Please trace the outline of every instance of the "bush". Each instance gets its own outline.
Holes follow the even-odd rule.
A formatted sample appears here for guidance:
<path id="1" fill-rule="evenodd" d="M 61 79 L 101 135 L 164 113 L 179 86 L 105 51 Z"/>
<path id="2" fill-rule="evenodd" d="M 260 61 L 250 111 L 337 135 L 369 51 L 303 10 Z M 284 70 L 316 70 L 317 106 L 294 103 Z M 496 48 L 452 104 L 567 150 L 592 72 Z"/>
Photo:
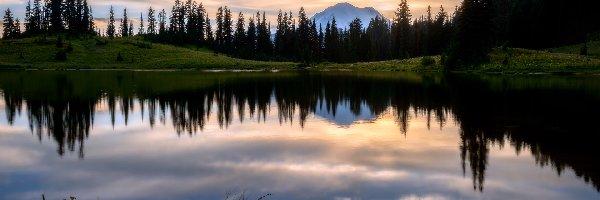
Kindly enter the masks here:
<path id="1" fill-rule="evenodd" d="M 435 59 L 429 56 L 426 56 L 422 58 L 421 61 L 422 66 L 431 66 L 435 64 Z"/>
<path id="2" fill-rule="evenodd" d="M 117 56 L 117 61 L 120 62 L 124 61 L 123 57 L 122 56 L 120 51 Z"/>
<path id="3" fill-rule="evenodd" d="M 72 52 L 73 51 L 73 47 L 71 41 L 67 46 L 66 51 L 68 52 Z"/>
<path id="4" fill-rule="evenodd" d="M 66 61 L 67 59 L 67 54 L 65 50 L 59 50 L 55 55 L 55 59 L 59 61 Z"/>
<path id="5" fill-rule="evenodd" d="M 56 47 L 58 48 L 62 48 L 64 45 L 63 40 L 61 36 L 58 36 L 57 38 Z"/>
<path id="6" fill-rule="evenodd" d="M 588 55 L 588 51 L 587 42 L 580 50 L 580 55 L 586 56 Z"/>
<path id="7" fill-rule="evenodd" d="M 101 40 L 97 38 L 95 39 L 96 41 L 96 45 L 99 46 L 103 46 L 108 44 L 108 40 Z"/>

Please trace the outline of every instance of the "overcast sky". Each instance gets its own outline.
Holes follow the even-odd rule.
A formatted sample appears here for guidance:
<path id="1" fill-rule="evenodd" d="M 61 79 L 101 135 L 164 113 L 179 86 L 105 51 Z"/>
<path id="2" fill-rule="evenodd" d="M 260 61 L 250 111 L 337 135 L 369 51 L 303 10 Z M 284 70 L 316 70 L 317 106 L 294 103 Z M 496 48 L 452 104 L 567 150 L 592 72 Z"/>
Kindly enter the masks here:
<path id="1" fill-rule="evenodd" d="M 242 12 L 247 16 L 258 11 L 263 11 L 268 13 L 270 22 L 274 23 L 276 14 L 280 10 L 292 11 L 296 15 L 300 7 L 304 7 L 308 15 L 312 16 L 328 7 L 341 2 L 348 2 L 358 7 L 373 7 L 389 18 L 393 18 L 394 12 L 397 8 L 400 0 L 305 0 L 301 1 L 295 0 L 227 0 L 223 1 L 215 0 L 197 0 L 197 2 L 202 2 L 208 11 L 209 16 L 213 19 L 218 6 L 227 6 L 235 13 Z M 174 0 L 88 0 L 92 6 L 94 17 L 101 20 L 108 17 L 108 10 L 112 4 L 115 8 L 117 18 L 122 16 L 123 9 L 127 7 L 129 17 L 139 21 L 140 12 L 144 12 L 144 19 L 150 5 L 157 10 L 164 9 L 169 12 Z M 461 0 L 409 0 L 408 2 L 413 18 L 426 14 L 427 5 L 431 5 L 436 14 L 441 4 L 449 12 L 453 12 L 455 7 Z M 24 14 L 25 6 L 28 0 L 0 0 L 0 9 L 5 10 L 10 7 L 19 19 L 24 19 Z M 101 29 L 105 26 L 103 22 L 99 21 L 98 24 Z M 233 17 L 237 17 L 236 13 Z"/>

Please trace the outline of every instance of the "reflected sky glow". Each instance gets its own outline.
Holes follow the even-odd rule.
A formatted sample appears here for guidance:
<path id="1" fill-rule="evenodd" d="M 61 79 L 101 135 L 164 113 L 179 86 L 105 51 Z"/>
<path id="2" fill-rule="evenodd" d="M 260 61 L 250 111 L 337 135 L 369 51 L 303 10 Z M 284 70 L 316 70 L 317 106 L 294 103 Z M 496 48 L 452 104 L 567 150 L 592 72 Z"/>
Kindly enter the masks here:
<path id="1" fill-rule="evenodd" d="M 229 194 L 243 194 L 249 199 L 258 199 L 261 195 L 272 194 L 268 199 L 595 199 L 600 198 L 595 133 L 600 131 L 588 114 L 600 112 L 599 78 L 559 76 L 552 77 L 486 76 L 396 73 L 312 72 L 246 72 L 242 73 L 97 71 L 7 71 L 0 74 L 0 199 L 39 199 L 42 193 L 51 200 L 75 196 L 79 199 L 223 199 Z"/>
<path id="2" fill-rule="evenodd" d="M 359 123 L 343 127 L 317 115 L 310 115 L 303 129 L 296 124 L 279 123 L 277 119 L 277 106 L 271 107 L 266 121 L 258 123 L 253 120 L 243 123 L 235 120 L 227 129 L 223 129 L 215 122 L 216 116 L 212 112 L 204 131 L 192 136 L 178 136 L 174 131 L 170 120 L 151 129 L 138 111 L 140 106 L 137 102 L 126 127 L 121 117 L 113 128 L 107 109 L 97 109 L 95 125 L 86 144 L 86 156 L 84 160 L 77 159 L 77 153 L 71 153 L 61 158 L 55 155 L 55 148 L 50 140 L 45 140 L 40 144 L 27 129 L 14 128 L 27 124 L 27 119 L 22 114 L 15 122 L 15 126 L 1 125 L 0 154 L 1 199 L 36 199 L 43 193 L 47 196 L 56 198 L 72 195 L 85 199 L 98 197 L 102 199 L 222 199 L 229 193 L 245 192 L 250 199 L 269 193 L 276 199 L 468 199 L 508 197 L 555 199 L 571 198 L 571 191 L 586 188 L 576 195 L 591 197 L 598 195 L 593 188 L 578 180 L 572 172 L 568 171 L 559 176 L 549 168 L 540 169 L 535 163 L 532 156 L 526 150 L 517 157 L 511 148 L 491 147 L 485 193 L 474 191 L 471 178 L 462 174 L 459 161 L 459 128 L 451 118 L 444 128 L 437 127 L 427 128 L 426 117 L 411 115 L 407 134 L 402 134 L 390 109 L 369 123 Z"/>

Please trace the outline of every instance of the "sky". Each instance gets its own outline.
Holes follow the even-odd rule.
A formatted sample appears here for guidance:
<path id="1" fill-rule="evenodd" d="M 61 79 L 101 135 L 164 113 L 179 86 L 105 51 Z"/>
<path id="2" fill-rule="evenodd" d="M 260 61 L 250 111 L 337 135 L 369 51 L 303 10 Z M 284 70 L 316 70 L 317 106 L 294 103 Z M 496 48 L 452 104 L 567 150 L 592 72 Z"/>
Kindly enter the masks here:
<path id="1" fill-rule="evenodd" d="M 373 7 L 380 12 L 387 18 L 393 18 L 394 12 L 397 8 L 401 0 L 305 0 L 301 1 L 295 0 L 276 0 L 272 1 L 264 0 L 228 0 L 224 1 L 214 0 L 197 0 L 197 2 L 202 2 L 211 18 L 214 18 L 217 8 L 221 6 L 227 6 L 235 13 L 241 12 L 245 15 L 248 16 L 259 11 L 267 13 L 269 22 L 275 23 L 277 13 L 280 9 L 286 11 L 291 11 L 296 15 L 300 7 L 304 7 L 308 16 L 312 16 L 330 6 L 343 2 L 347 2 L 359 7 Z M 144 12 L 144 19 L 150 5 L 156 10 L 165 9 L 168 13 L 175 0 L 87 0 L 92 7 L 94 16 L 100 29 L 104 29 L 106 23 L 104 18 L 108 18 L 108 12 L 111 5 L 115 7 L 115 13 L 116 17 L 122 16 L 123 9 L 127 8 L 129 17 L 136 21 L 135 25 L 137 28 L 140 12 Z M 454 7 L 460 3 L 460 0 L 408 0 L 409 6 L 414 19 L 425 14 L 428 4 L 432 6 L 433 13 L 437 13 L 440 5 L 443 5 L 446 11 L 450 12 L 454 11 Z M 28 0 L 0 0 L 0 10 L 5 11 L 8 7 L 15 13 L 15 17 L 22 19 L 24 18 L 24 10 Z M 233 14 L 236 19 L 238 14 Z"/>

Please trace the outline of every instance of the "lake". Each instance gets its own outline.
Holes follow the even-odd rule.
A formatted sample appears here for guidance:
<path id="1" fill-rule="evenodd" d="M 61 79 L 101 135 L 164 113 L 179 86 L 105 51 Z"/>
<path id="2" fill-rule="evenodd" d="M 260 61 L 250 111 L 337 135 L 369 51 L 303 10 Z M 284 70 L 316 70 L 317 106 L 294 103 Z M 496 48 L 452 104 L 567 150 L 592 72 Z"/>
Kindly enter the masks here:
<path id="1" fill-rule="evenodd" d="M 600 132 L 600 76 L 429 74 L 382 72 L 207 72 L 185 71 L 0 71 L 0 199 L 40 199 L 43 193 L 47 199 L 63 199 L 72 196 L 82 199 L 246 199 L 327 199 L 340 200 L 363 199 L 600 199 L 600 161 L 598 140 Z"/>

